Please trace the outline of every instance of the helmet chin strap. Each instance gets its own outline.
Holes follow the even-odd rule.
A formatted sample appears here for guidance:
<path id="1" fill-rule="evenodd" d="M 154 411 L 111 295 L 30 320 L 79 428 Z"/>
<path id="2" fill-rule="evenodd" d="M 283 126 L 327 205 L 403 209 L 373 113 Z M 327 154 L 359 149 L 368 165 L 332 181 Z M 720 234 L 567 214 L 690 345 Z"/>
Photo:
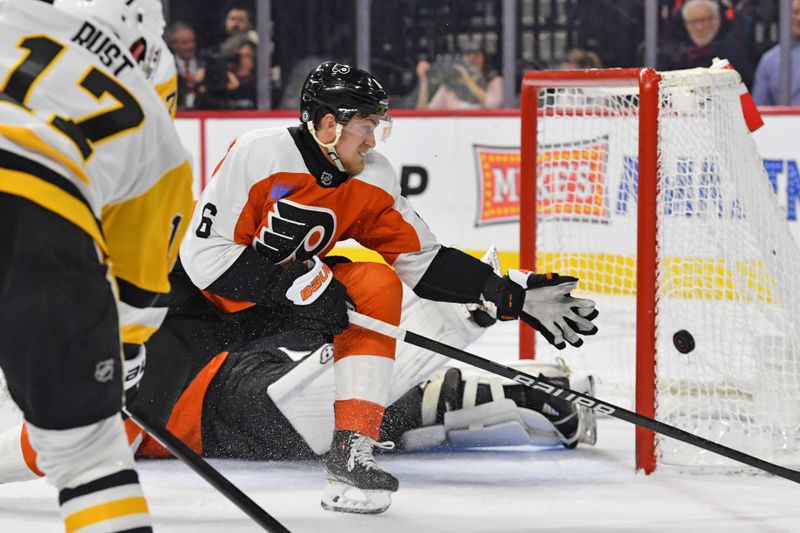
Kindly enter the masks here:
<path id="1" fill-rule="evenodd" d="M 343 129 L 343 125 L 337 122 L 335 132 L 335 137 L 332 143 L 324 143 L 318 139 L 313 121 L 307 121 L 306 125 L 314 140 L 322 147 L 326 150 L 328 155 L 332 160 L 339 171 L 345 172 L 345 170 L 336 151 L 335 146 L 339 141 Z"/>

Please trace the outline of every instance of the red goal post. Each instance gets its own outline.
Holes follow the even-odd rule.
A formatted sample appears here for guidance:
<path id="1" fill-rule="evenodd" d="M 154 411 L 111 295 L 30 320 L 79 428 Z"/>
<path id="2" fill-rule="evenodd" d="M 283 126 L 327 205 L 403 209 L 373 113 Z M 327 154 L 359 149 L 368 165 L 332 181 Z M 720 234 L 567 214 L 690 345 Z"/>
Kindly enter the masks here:
<path id="1" fill-rule="evenodd" d="M 640 413 L 749 454 L 786 466 L 800 465 L 800 302 L 800 250 L 792 237 L 743 117 L 739 97 L 742 85 L 737 72 L 706 69 L 666 72 L 640 68 L 572 71 L 538 71 L 525 73 L 521 90 L 520 267 L 572 275 L 581 279 L 576 292 L 598 301 L 600 331 L 580 348 L 557 352 L 522 324 L 519 335 L 520 357 L 546 360 L 562 356 L 577 375 L 593 374 L 598 384 L 598 398 L 610 398 Z M 636 467 L 650 473 L 659 465 L 691 470 L 734 471 L 736 467 L 637 427 L 636 434 Z"/>
<path id="2" fill-rule="evenodd" d="M 652 419 L 655 415 L 655 303 L 656 293 L 655 270 L 656 225 L 655 220 L 657 168 L 657 143 L 658 85 L 661 76 L 652 69 L 628 68 L 620 69 L 569 71 L 529 71 L 523 78 L 521 92 L 521 183 L 520 206 L 520 265 L 521 269 L 536 270 L 536 204 L 538 99 L 541 90 L 550 88 L 599 86 L 606 87 L 639 87 L 639 201 L 637 259 L 637 316 L 636 345 L 637 355 L 636 412 Z M 655 433 L 637 426 L 636 431 L 636 465 L 648 474 L 655 469 Z M 534 330 L 520 321 L 519 341 L 520 359 L 532 359 L 535 355 Z"/>

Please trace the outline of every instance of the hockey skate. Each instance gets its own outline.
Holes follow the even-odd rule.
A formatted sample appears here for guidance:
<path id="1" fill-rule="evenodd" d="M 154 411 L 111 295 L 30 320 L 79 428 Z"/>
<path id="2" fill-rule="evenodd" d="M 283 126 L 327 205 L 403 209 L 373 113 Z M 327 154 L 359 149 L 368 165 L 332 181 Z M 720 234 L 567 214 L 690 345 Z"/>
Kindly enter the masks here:
<path id="1" fill-rule="evenodd" d="M 370 438 L 351 431 L 335 430 L 332 445 L 326 464 L 325 473 L 328 484 L 322 497 L 321 504 L 324 510 L 363 514 L 376 514 L 384 512 L 391 504 L 390 493 L 398 491 L 399 483 L 395 477 L 379 468 L 373 457 L 373 446 L 388 450 L 394 448 L 394 442 L 378 442 Z"/>

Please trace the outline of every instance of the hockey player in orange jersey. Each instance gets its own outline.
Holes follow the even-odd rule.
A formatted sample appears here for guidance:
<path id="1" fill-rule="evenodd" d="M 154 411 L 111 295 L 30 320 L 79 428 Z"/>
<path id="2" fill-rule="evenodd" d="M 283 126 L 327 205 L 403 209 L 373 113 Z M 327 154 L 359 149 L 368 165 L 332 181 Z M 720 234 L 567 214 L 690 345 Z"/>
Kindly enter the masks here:
<path id="1" fill-rule="evenodd" d="M 379 512 L 389 507 L 389 494 L 399 488 L 397 479 L 375 465 L 373 446 L 391 446 L 377 441 L 388 394 L 396 348 L 394 340 L 347 324 L 348 303 L 360 312 L 393 324 L 399 324 L 403 282 L 422 298 L 463 303 L 479 301 L 482 296 L 497 306 L 497 316 L 502 320 L 517 319 L 521 312 L 555 345 L 582 344 L 581 335 L 594 333 L 594 303 L 568 296 L 577 279 L 515 272 L 515 279 L 495 275 L 489 266 L 458 250 L 440 245 L 403 196 L 390 162 L 372 148 L 389 134 L 388 96 L 381 85 L 370 73 L 342 63 L 326 62 L 311 70 L 301 92 L 300 127 L 255 130 L 235 140 L 199 199 L 189 232 L 181 247 L 181 262 L 189 279 L 220 310 L 234 314 L 229 320 L 247 324 L 249 336 L 256 322 L 265 334 L 298 328 L 333 339 L 335 384 L 335 430 L 325 469 L 328 486 L 321 501 L 324 509 L 364 512 L 364 505 L 347 497 L 349 488 L 357 488 L 366 495 L 368 512 Z M 329 261 L 333 280 L 307 299 L 295 298 L 295 291 L 323 269 L 320 262 L 339 240 L 352 239 L 382 255 L 388 264 Z M 224 327 L 220 334 L 241 342 L 242 335 Z M 242 320 L 248 313 L 261 317 Z"/>

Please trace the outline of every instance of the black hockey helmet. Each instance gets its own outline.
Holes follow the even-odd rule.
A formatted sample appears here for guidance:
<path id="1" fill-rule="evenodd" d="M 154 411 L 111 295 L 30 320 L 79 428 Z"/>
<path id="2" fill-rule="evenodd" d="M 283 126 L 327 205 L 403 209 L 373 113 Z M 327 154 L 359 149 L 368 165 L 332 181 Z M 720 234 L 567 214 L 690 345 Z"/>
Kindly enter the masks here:
<path id="1" fill-rule="evenodd" d="M 388 109 L 388 95 L 378 80 L 368 72 L 346 64 L 330 61 L 321 64 L 312 70 L 306 78 L 301 92 L 300 119 L 303 123 L 318 119 L 317 112 L 320 108 L 328 109 L 333 113 L 337 122 L 345 124 L 357 114 L 386 116 Z"/>

